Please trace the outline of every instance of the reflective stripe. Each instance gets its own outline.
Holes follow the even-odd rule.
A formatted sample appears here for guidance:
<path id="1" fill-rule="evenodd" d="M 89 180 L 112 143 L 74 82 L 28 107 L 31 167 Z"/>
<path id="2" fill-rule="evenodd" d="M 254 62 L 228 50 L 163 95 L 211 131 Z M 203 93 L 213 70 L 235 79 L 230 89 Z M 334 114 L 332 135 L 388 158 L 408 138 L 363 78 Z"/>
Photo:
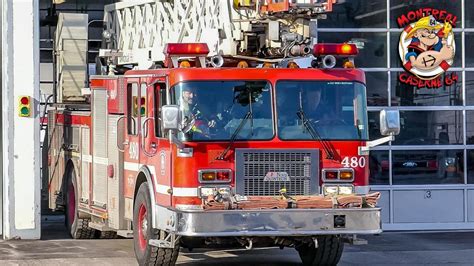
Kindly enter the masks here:
<path id="1" fill-rule="evenodd" d="M 198 195 L 198 193 L 197 188 L 191 188 L 179 187 L 175 187 L 171 190 L 173 190 L 173 196 L 180 197 L 197 197 Z"/>
<path id="2" fill-rule="evenodd" d="M 171 187 L 166 185 L 158 184 L 155 168 L 154 166 L 140 164 L 132 162 L 124 162 L 124 169 L 127 170 L 131 171 L 138 172 L 139 170 L 142 166 L 146 166 L 150 171 L 153 177 L 154 184 L 155 190 L 156 192 L 161 194 L 170 195 L 168 191 L 172 188 Z M 172 190 L 173 196 L 180 197 L 197 197 L 198 193 L 197 188 L 177 187 L 173 187 Z"/>
<path id="3" fill-rule="evenodd" d="M 139 165 L 138 163 L 124 162 L 124 169 L 126 170 L 133 171 L 137 172 L 139 169 Z"/>
<path id="4" fill-rule="evenodd" d="M 139 170 L 142 166 L 146 166 L 150 171 L 154 182 L 155 191 L 159 191 L 157 178 L 155 168 L 156 167 L 152 166 L 146 165 L 133 162 L 129 162 L 125 161 L 124 164 L 124 169 L 127 170 L 131 171 L 138 172 Z"/>
<path id="5" fill-rule="evenodd" d="M 91 155 L 87 155 L 83 154 L 81 158 L 83 162 L 92 163 L 92 157 Z"/>
<path id="6" fill-rule="evenodd" d="M 94 156 L 96 157 L 94 157 L 90 155 L 82 154 L 81 160 L 83 161 L 81 162 L 92 163 L 102 165 L 108 165 L 108 158 L 100 157 Z"/>
<path id="7" fill-rule="evenodd" d="M 176 209 L 185 210 L 201 210 L 203 209 L 201 205 L 197 205 L 181 204 L 177 204 L 175 205 Z"/>
<path id="8" fill-rule="evenodd" d="M 171 194 L 167 192 L 170 190 L 170 186 L 163 185 L 159 184 L 157 184 L 156 187 L 156 192 L 162 194 L 170 195 Z"/>
<path id="9" fill-rule="evenodd" d="M 94 156 L 93 159 L 94 164 L 104 165 L 108 165 L 108 158 Z"/>

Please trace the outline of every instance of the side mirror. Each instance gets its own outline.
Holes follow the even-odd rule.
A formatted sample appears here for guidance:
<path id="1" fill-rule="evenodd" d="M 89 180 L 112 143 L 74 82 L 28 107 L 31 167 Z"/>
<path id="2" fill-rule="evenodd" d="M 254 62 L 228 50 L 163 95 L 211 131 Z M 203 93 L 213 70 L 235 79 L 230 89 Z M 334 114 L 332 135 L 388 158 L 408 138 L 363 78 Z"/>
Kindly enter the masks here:
<path id="1" fill-rule="evenodd" d="M 380 113 L 380 129 L 381 135 L 385 136 L 389 136 L 398 135 L 400 131 L 400 115 L 398 110 L 382 110 Z"/>
<path id="2" fill-rule="evenodd" d="M 180 121 L 180 113 L 179 106 L 177 105 L 164 105 L 163 107 L 162 105 L 161 119 L 163 124 L 163 128 L 166 130 L 171 130 L 175 131 L 179 129 Z"/>

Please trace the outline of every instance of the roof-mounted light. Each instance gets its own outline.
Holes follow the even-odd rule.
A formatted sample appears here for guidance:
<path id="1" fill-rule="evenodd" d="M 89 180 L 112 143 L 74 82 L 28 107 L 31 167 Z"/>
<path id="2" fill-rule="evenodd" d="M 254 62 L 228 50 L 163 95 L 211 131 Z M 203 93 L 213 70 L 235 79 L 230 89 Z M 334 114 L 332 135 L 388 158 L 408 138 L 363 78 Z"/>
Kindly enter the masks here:
<path id="1" fill-rule="evenodd" d="M 206 56 L 209 52 L 209 49 L 206 43 L 170 43 L 165 45 L 164 53 L 170 56 L 195 56 L 202 55 Z"/>
<path id="2" fill-rule="evenodd" d="M 165 46 L 164 51 L 165 56 L 166 54 L 166 58 L 165 65 L 168 67 L 175 67 L 175 68 L 180 66 L 179 59 L 185 57 L 193 57 L 199 62 L 199 66 L 206 67 L 206 63 L 205 58 L 209 53 L 209 49 L 206 43 L 170 43 Z M 185 65 L 182 66 L 185 67 Z"/>
<path id="3" fill-rule="evenodd" d="M 316 56 L 332 55 L 337 56 L 354 56 L 358 54 L 358 50 L 355 44 L 343 43 L 344 44 L 328 43 L 324 43 L 320 44 L 314 44 L 313 55 Z"/>

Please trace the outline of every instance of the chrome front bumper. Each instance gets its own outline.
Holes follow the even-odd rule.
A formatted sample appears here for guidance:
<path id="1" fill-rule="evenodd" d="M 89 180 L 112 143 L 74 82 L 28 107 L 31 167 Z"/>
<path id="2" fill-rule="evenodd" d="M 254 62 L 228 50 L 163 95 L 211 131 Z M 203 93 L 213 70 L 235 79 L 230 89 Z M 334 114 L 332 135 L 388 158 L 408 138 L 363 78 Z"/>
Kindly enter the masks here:
<path id="1" fill-rule="evenodd" d="M 184 210 L 173 209 L 156 206 L 157 228 L 166 230 L 182 236 L 211 237 L 242 236 L 293 236 L 316 235 L 347 234 L 374 234 L 381 233 L 381 223 L 380 208 L 346 209 L 283 209 L 261 210 L 234 210 L 218 211 Z"/>

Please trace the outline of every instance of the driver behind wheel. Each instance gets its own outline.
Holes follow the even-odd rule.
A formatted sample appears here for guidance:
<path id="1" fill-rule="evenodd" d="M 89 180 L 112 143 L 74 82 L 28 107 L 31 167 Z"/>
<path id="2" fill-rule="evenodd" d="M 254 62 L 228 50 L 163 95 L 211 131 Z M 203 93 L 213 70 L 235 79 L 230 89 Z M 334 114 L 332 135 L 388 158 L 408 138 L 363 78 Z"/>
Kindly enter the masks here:
<path id="1" fill-rule="evenodd" d="M 320 88 L 305 90 L 303 96 L 302 100 L 303 100 L 302 106 L 306 116 L 310 121 L 316 122 L 316 121 L 328 119 L 329 115 L 329 109 L 324 103 L 321 99 L 322 92 Z"/>
<path id="2" fill-rule="evenodd" d="M 197 98 L 195 91 L 192 87 L 184 87 L 182 90 L 180 105 L 182 111 L 183 119 L 183 125 L 190 125 L 191 127 L 189 131 L 204 134 L 208 133 L 208 129 L 214 127 L 216 123 L 214 120 L 210 120 L 205 118 L 199 108 L 196 102 Z"/>

